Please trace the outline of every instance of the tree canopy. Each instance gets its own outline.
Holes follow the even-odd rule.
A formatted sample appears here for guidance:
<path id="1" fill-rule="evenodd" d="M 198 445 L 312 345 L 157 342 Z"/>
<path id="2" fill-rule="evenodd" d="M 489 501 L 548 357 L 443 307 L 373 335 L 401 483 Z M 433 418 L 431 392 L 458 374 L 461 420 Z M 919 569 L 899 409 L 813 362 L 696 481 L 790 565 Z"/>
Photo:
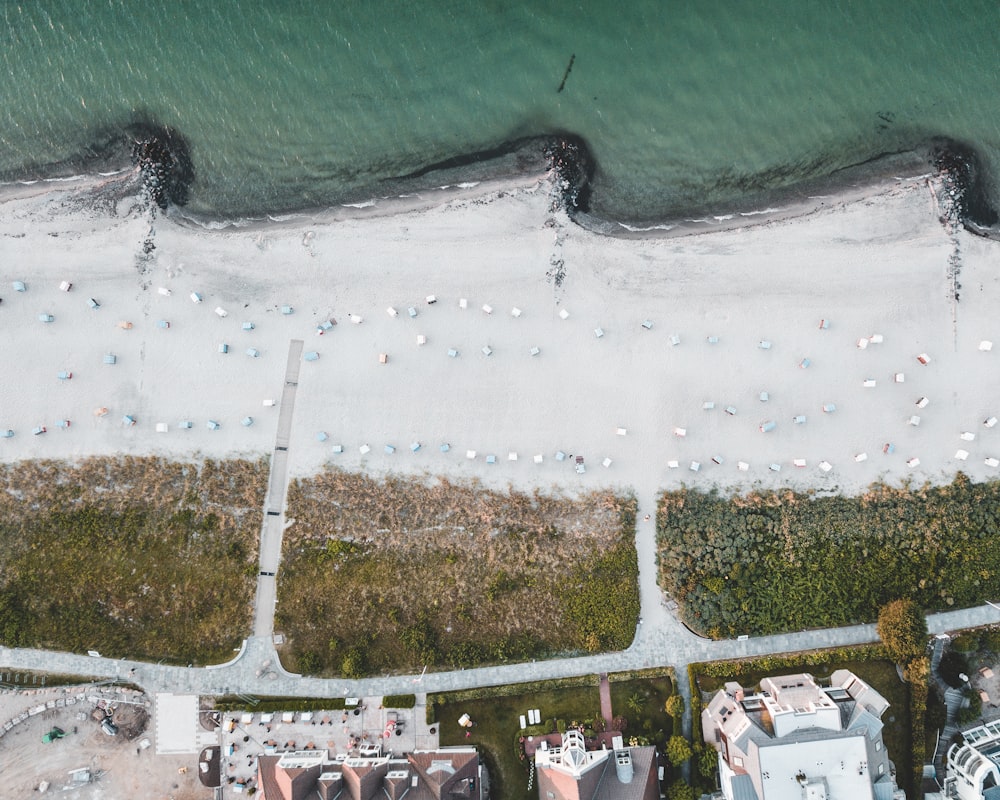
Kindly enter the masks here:
<path id="1" fill-rule="evenodd" d="M 680 766 L 692 757 L 693 752 L 691 747 L 687 740 L 682 736 L 674 735 L 669 740 L 666 747 L 665 754 L 672 765 L 676 767 Z"/>

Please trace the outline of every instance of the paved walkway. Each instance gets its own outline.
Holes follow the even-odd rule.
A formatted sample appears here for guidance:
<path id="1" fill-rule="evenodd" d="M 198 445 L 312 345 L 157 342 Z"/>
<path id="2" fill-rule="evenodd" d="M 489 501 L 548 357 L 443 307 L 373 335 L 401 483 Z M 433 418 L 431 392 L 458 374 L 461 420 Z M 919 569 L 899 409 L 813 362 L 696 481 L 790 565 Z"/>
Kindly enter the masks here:
<path id="1" fill-rule="evenodd" d="M 737 640 L 710 640 L 693 634 L 665 609 L 655 582 L 655 548 L 650 552 L 650 539 L 654 536 L 653 521 L 644 519 L 646 512 L 654 516 L 654 506 L 648 505 L 648 512 L 641 507 L 637 535 L 639 553 L 643 620 L 630 647 L 620 652 L 446 672 L 378 677 L 359 680 L 309 678 L 290 674 L 280 666 L 270 635 L 249 637 L 238 655 L 229 663 L 196 669 L 40 650 L 0 648 L 0 668 L 44 671 L 132 680 L 148 692 L 196 693 L 204 695 L 243 694 L 323 697 L 368 696 L 411 693 L 418 689 L 423 693 L 453 691 L 468 688 L 671 665 L 677 670 L 677 686 L 691 709 L 686 669 L 689 663 L 877 642 L 878 638 L 873 624 L 807 631 Z M 928 629 L 933 634 L 1000 622 L 1000 607 L 988 605 L 928 615 Z M 685 715 L 685 729 L 690 730 L 690 714 Z"/>
<path id="2" fill-rule="evenodd" d="M 302 352 L 304 344 L 303 340 L 292 340 L 290 344 L 278 421 L 275 446 L 272 456 L 267 495 L 265 499 L 264 514 L 259 551 L 259 568 L 254 608 L 254 636 L 267 638 L 273 634 L 273 622 L 276 599 L 276 573 L 280 562 L 282 538 L 285 522 L 285 502 L 287 489 L 288 449 Z"/>
<path id="3" fill-rule="evenodd" d="M 276 662 L 270 638 L 250 637 L 237 657 L 227 664 L 200 668 L 186 668 L 49 651 L 18 648 L 0 648 L 0 668 L 47 671 L 128 680 L 131 668 L 137 670 L 131 679 L 149 691 L 193 692 L 208 695 L 238 692 L 254 694 L 325 696 L 372 696 L 413 692 L 418 684 L 421 692 L 442 692 L 476 687 L 659 666 L 672 665 L 679 671 L 679 688 L 684 690 L 683 670 L 692 662 L 877 642 L 874 624 L 753 638 L 740 642 L 732 640 L 713 641 L 696 637 L 678 624 L 675 631 L 655 630 L 644 624 L 642 633 L 627 650 L 615 653 L 443 672 L 428 672 L 421 677 L 408 675 L 378 677 L 359 680 L 307 678 L 284 672 Z M 931 631 L 952 631 L 1000 621 L 1000 611 L 989 605 L 928 616 Z"/>
<path id="4" fill-rule="evenodd" d="M 600 708 L 601 714 L 606 724 L 606 728 L 610 729 L 613 718 L 613 712 L 611 700 L 609 677 L 606 672 L 600 674 L 599 694 L 600 698 Z"/>

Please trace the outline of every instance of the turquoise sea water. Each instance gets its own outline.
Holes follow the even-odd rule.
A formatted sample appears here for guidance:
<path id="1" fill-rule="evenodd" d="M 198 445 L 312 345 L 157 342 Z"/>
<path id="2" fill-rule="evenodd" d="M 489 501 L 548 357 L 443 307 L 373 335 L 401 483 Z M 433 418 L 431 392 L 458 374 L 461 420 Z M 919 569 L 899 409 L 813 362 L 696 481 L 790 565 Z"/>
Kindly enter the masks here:
<path id="1" fill-rule="evenodd" d="M 596 2 L 463 2 L 452 0 L 338 2 L 202 0 L 148 4 L 123 0 L 58 0 L 21 4 L 0 2 L 0 172 L 9 179 L 84 153 L 92 143 L 138 119 L 175 127 L 188 141 L 196 173 L 189 206 L 195 212 L 227 216 L 315 206 L 378 195 L 383 181 L 460 154 L 488 150 L 517 137 L 572 132 L 586 140 L 598 165 L 591 200 L 595 214 L 628 221 L 653 220 L 708 206 L 722 210 L 764 190 L 788 186 L 940 135 L 966 141 L 980 150 L 991 175 L 1000 174 L 1000 4 L 992 1 L 894 0 L 807 2 L 800 0 L 732 0 Z M 562 92 L 557 91 L 572 55 L 576 56 Z"/>

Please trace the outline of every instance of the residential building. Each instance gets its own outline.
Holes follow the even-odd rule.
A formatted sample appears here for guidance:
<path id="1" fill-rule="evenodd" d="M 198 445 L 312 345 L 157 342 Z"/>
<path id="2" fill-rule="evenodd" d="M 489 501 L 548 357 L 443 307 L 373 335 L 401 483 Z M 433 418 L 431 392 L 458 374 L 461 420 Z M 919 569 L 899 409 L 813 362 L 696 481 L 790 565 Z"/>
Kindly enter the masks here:
<path id="1" fill-rule="evenodd" d="M 481 767 L 477 751 L 470 746 L 409 753 L 403 758 L 386 756 L 331 758 L 326 750 L 306 750 L 258 757 L 258 787 L 261 800 L 383 800 L 455 800 L 483 800 Z"/>
<path id="2" fill-rule="evenodd" d="M 944 783 L 944 795 L 952 800 L 1000 800 L 1000 719 L 963 732 L 964 742 L 953 744 L 947 753 L 947 770 Z"/>
<path id="3" fill-rule="evenodd" d="M 721 794 L 726 800 L 905 800 L 905 793 L 895 784 L 893 767 L 882 738 L 883 725 L 881 719 L 889 704 L 879 693 L 847 669 L 833 672 L 829 687 L 822 687 L 807 673 L 765 678 L 756 692 L 748 691 L 737 683 L 729 683 L 715 695 L 702 713 L 703 738 L 718 750 Z"/>
<path id="4" fill-rule="evenodd" d="M 561 745 L 535 751 L 535 763 L 540 800 L 659 800 L 655 747 L 624 747 L 620 737 L 616 737 L 613 747 L 587 751 L 583 734 L 576 730 L 569 730 L 562 737 Z"/>

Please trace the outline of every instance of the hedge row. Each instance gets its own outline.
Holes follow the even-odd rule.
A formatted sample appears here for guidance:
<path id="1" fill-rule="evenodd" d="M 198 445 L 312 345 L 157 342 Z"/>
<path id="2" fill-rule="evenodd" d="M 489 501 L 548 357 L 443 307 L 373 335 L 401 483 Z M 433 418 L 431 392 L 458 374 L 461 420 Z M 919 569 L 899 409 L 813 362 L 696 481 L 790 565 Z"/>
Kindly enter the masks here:
<path id="1" fill-rule="evenodd" d="M 382 702 L 383 707 L 389 709 L 412 709 L 416 704 L 416 698 L 414 694 L 400 694 L 398 695 L 384 695 Z"/>
<path id="2" fill-rule="evenodd" d="M 661 666 L 649 668 L 618 672 L 609 674 L 609 682 L 612 683 L 666 677 L 670 678 L 673 684 L 676 684 L 676 672 L 673 666 Z"/>
<path id="3" fill-rule="evenodd" d="M 213 706 L 214 710 L 223 712 L 242 711 L 265 712 L 306 711 L 323 711 L 342 710 L 346 708 L 344 697 L 322 698 L 292 697 L 271 697 L 255 698 L 251 701 L 238 696 L 228 695 L 216 699 Z"/>

